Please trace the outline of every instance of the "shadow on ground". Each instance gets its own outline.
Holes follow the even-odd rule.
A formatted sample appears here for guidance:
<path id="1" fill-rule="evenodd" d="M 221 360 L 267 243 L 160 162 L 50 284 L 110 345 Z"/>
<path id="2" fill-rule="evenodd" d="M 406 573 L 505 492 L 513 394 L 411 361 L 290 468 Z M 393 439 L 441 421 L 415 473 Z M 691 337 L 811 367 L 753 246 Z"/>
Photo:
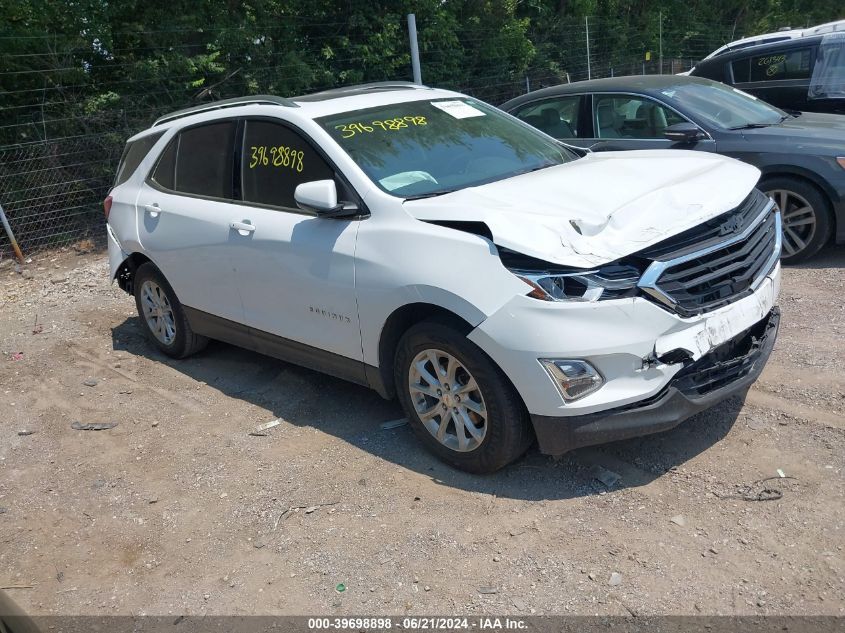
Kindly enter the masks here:
<path id="1" fill-rule="evenodd" d="M 493 475 L 479 476 L 463 473 L 443 464 L 423 449 L 407 425 L 389 430 L 380 429 L 381 422 L 405 417 L 398 403 L 385 401 L 372 390 L 246 350 L 215 341 L 197 356 L 183 360 L 174 360 L 162 354 L 145 340 L 138 317 L 130 317 L 113 329 L 113 348 L 135 355 L 143 356 L 164 364 L 231 397 L 262 407 L 293 425 L 313 427 L 385 460 L 425 475 L 440 485 L 509 498 L 529 500 L 560 499 L 593 495 L 607 490 L 645 485 L 711 447 L 730 431 L 742 406 L 743 398 L 735 397 L 690 419 L 675 429 L 664 433 L 575 451 L 556 459 L 541 455 L 534 446 L 523 459 Z M 609 488 L 594 478 L 597 465 L 621 475 L 621 480 Z"/>
<path id="2" fill-rule="evenodd" d="M 815 269 L 838 268 L 845 268 L 845 245 L 836 245 L 832 244 L 825 247 L 818 253 L 806 261 L 796 264 L 790 265 L 790 267 L 800 269 Z"/>

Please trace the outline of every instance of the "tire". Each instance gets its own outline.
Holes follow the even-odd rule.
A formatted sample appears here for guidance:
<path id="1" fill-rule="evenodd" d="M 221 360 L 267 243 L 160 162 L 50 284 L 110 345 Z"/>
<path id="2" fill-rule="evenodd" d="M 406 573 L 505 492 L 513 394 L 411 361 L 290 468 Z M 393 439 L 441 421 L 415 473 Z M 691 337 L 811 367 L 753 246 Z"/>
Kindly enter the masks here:
<path id="1" fill-rule="evenodd" d="M 808 181 L 799 178 L 784 176 L 775 176 L 762 179 L 758 188 L 774 199 L 781 209 L 783 226 L 783 241 L 782 262 L 788 264 L 798 263 L 809 258 L 818 252 L 830 239 L 832 230 L 832 215 L 830 203 L 821 191 Z"/>
<path id="2" fill-rule="evenodd" d="M 208 339 L 193 332 L 181 304 L 172 288 L 158 268 L 151 263 L 147 262 L 140 266 L 135 272 L 133 281 L 136 305 L 142 327 L 149 341 L 165 354 L 174 358 L 185 358 L 203 349 L 208 344 Z M 157 328 L 156 324 L 163 324 L 162 330 Z"/>
<path id="3" fill-rule="evenodd" d="M 410 328 L 398 342 L 394 366 L 394 377 L 397 393 L 415 434 L 428 450 L 445 462 L 461 470 L 478 474 L 492 473 L 521 457 L 534 440 L 524 404 L 505 375 L 484 352 L 455 329 L 439 322 L 425 321 Z M 432 376 L 435 360 L 442 373 L 438 376 Z M 412 389 L 412 383 L 428 393 Z M 435 435 L 442 427 L 442 440 Z M 470 388 L 473 378 L 478 389 Z M 468 420 L 474 434 L 464 420 Z"/>

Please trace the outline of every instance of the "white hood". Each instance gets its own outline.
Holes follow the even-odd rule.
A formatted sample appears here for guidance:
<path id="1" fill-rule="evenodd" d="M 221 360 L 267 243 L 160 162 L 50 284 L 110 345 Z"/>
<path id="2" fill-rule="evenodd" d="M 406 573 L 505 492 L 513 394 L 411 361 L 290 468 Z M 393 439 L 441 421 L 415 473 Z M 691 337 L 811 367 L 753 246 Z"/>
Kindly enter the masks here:
<path id="1" fill-rule="evenodd" d="M 421 220 L 484 222 L 489 228 L 496 244 L 539 259 L 565 266 L 588 267 L 604 264 L 636 252 L 738 206 L 755 186 L 760 174 L 755 167 L 716 154 L 676 150 L 650 150 L 594 153 L 571 163 L 436 197 L 406 202 L 405 207 L 410 214 Z"/>

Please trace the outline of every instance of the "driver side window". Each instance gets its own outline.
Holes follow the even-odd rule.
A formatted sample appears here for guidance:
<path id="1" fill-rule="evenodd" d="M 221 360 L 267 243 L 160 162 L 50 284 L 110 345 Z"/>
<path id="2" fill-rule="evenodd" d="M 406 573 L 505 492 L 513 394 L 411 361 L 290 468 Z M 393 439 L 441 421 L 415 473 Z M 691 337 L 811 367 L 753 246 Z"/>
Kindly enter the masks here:
<path id="1" fill-rule="evenodd" d="M 686 121 L 682 117 L 673 111 L 648 98 L 630 95 L 596 94 L 593 99 L 595 130 L 596 137 L 604 139 L 615 138 L 644 139 L 642 140 L 663 139 L 665 130 L 669 126 Z"/>
<path id="2" fill-rule="evenodd" d="M 242 185 L 244 201 L 264 204 L 298 210 L 294 197 L 294 191 L 299 184 L 310 181 L 334 179 L 333 170 L 307 140 L 286 126 L 268 120 L 247 120 L 243 139 L 242 168 Z"/>

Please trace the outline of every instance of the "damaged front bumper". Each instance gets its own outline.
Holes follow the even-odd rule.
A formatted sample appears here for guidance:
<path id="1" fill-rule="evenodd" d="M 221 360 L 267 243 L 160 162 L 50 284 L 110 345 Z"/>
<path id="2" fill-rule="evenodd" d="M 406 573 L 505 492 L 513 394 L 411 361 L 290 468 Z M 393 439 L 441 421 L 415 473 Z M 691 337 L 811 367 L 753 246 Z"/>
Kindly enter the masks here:
<path id="1" fill-rule="evenodd" d="M 718 346 L 697 360 L 688 364 L 675 375 L 661 392 L 646 400 L 613 409 L 575 417 L 530 415 L 541 452 L 555 456 L 580 447 L 625 439 L 660 432 L 673 428 L 691 416 L 713 406 L 733 395 L 745 392 L 761 373 L 774 347 L 780 320 L 780 310 L 775 306 L 768 315 L 750 328 Z"/>

